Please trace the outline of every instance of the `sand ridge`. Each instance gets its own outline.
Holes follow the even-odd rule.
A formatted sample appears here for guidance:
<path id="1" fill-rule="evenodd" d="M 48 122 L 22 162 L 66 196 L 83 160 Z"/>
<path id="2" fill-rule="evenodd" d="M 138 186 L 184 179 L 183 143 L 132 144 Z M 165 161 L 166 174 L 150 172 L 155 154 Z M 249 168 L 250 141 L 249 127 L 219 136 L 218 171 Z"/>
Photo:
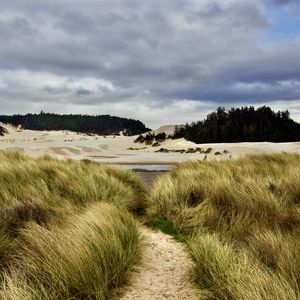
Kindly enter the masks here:
<path id="1" fill-rule="evenodd" d="M 170 150 L 179 150 L 199 147 L 205 149 L 212 148 L 213 150 L 207 156 L 207 159 L 227 159 L 231 157 L 237 157 L 246 154 L 266 153 L 277 152 L 293 152 L 300 153 L 300 142 L 282 143 L 270 143 L 266 142 L 254 143 L 234 143 L 204 144 L 198 145 L 182 138 L 173 140 L 169 139 L 161 143 L 160 147 L 154 147 L 141 144 L 133 143 L 137 136 L 103 136 L 86 134 L 67 131 L 39 131 L 25 130 L 8 125 L 2 124 L 10 133 L 0 137 L 0 149 L 19 149 L 33 156 L 41 156 L 46 154 L 63 159 L 69 158 L 74 159 L 92 159 L 100 162 L 120 164 L 129 164 L 138 162 L 147 164 L 151 163 L 155 164 L 160 163 L 168 164 L 183 161 L 189 159 L 203 159 L 206 155 L 198 153 L 179 153 L 171 152 L 167 153 L 155 152 L 161 147 Z M 225 155 L 215 155 L 216 151 L 222 153 L 225 149 L 229 152 Z M 143 148 L 139 150 L 129 150 L 132 149 Z M 169 126 L 160 129 L 169 129 Z"/>

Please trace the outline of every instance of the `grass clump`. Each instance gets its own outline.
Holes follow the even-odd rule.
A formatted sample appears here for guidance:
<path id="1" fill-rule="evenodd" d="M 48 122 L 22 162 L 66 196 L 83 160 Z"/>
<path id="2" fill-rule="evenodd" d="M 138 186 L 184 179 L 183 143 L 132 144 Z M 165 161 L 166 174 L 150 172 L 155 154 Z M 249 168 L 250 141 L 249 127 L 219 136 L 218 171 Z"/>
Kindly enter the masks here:
<path id="1" fill-rule="evenodd" d="M 9 292 L 16 289 L 23 294 L 22 299 L 32 299 L 32 293 L 42 299 L 71 299 L 75 297 L 81 299 L 106 299 L 111 289 L 121 284 L 125 276 L 140 256 L 140 238 L 134 221 L 129 215 L 125 214 L 118 209 L 106 203 L 100 203 L 91 207 L 81 215 L 69 217 L 65 226 L 52 226 L 48 229 L 33 223 L 28 225 L 26 229 L 22 230 L 20 239 L 17 243 L 18 252 L 13 259 L 12 263 L 19 272 L 7 272 L 4 278 L 4 299 L 14 299 L 14 293 Z"/>
<path id="2" fill-rule="evenodd" d="M 180 233 L 174 226 L 173 222 L 169 220 L 159 219 L 161 218 L 155 217 L 147 221 L 147 225 L 151 227 L 159 229 L 163 232 L 173 237 L 176 241 L 181 242 L 186 242 L 186 238 L 184 234 Z"/>
<path id="3" fill-rule="evenodd" d="M 138 261 L 141 253 L 142 241 L 133 214 L 142 214 L 145 209 L 144 203 L 145 191 L 143 185 L 131 172 L 87 161 L 61 161 L 48 157 L 34 159 L 16 152 L 0 152 L 1 167 L 0 174 L 0 299 L 108 299 L 113 288 L 118 286 L 126 279 L 126 275 Z"/>
<path id="4" fill-rule="evenodd" d="M 245 300 L 268 299 L 280 300 L 299 299 L 298 294 L 295 290 L 291 288 L 290 282 L 280 273 L 276 274 L 260 263 L 246 254 L 243 250 L 239 249 L 233 244 L 228 241 L 222 241 L 220 237 L 216 234 L 199 234 L 191 239 L 190 244 L 190 251 L 196 267 L 196 275 L 200 286 L 204 289 L 208 290 L 212 299 L 238 299 Z"/>
<path id="5" fill-rule="evenodd" d="M 181 164 L 167 175 L 158 179 L 154 184 L 149 200 L 148 214 L 150 219 L 158 218 L 164 220 L 170 220 L 178 232 L 182 232 L 187 238 L 188 246 L 196 268 L 197 280 L 200 286 L 211 294 L 211 299 L 229 299 L 233 300 L 248 299 L 300 299 L 300 245 L 299 241 L 300 225 L 300 155 L 283 153 L 280 154 L 247 156 L 239 159 L 227 161 L 189 161 Z"/>

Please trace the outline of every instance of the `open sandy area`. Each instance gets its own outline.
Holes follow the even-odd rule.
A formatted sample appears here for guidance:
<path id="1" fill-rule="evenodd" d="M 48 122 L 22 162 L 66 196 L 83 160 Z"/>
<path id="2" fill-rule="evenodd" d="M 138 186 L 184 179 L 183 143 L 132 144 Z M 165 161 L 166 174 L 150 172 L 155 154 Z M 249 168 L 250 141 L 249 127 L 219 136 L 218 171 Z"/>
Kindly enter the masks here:
<path id="1" fill-rule="evenodd" d="M 271 143 L 267 142 L 259 143 L 234 143 L 212 144 L 203 144 L 199 145 L 182 139 L 173 140 L 169 139 L 162 143 L 160 147 L 145 146 L 145 144 L 140 144 L 134 143 L 136 136 L 129 137 L 123 136 L 104 136 L 81 134 L 65 131 L 41 131 L 21 130 L 11 126 L 2 125 L 10 132 L 4 136 L 0 137 L 0 149 L 7 149 L 24 151 L 30 155 L 35 156 L 39 156 L 47 154 L 58 158 L 87 159 L 108 163 L 125 164 L 169 164 L 178 162 L 189 159 L 203 159 L 206 154 L 207 159 L 224 159 L 238 156 L 250 153 L 293 152 L 300 153 L 300 142 L 286 143 Z M 179 150 L 200 147 L 204 149 L 213 148 L 209 154 L 195 153 L 160 153 L 154 152 L 163 147 L 170 150 Z M 216 151 L 223 154 L 215 155 Z M 225 149 L 229 153 L 223 153 Z M 136 150 L 128 150 L 132 148 Z"/>

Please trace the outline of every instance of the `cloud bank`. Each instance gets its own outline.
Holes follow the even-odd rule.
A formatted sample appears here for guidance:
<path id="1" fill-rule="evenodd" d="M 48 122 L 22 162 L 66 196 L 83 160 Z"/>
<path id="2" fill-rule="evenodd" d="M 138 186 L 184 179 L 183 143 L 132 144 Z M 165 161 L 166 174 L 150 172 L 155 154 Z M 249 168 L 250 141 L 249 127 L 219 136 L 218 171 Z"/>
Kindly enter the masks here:
<path id="1" fill-rule="evenodd" d="M 271 0 L 267 1 L 257 0 L 155 0 L 151 1 L 129 0 L 41 0 L 3 0 L 0 10 L 0 102 L 3 113 L 19 113 L 44 111 L 72 113 L 112 114 L 140 119 L 152 128 L 169 123 L 179 123 L 200 119 L 220 105 L 227 107 L 242 105 L 270 105 L 275 109 L 290 109 L 292 117 L 300 122 L 300 27 L 284 25 L 287 33 L 293 32 L 293 38 L 278 38 L 273 28 L 281 24 L 283 18 L 282 11 L 292 19 L 300 22 L 300 7 L 298 1 Z"/>

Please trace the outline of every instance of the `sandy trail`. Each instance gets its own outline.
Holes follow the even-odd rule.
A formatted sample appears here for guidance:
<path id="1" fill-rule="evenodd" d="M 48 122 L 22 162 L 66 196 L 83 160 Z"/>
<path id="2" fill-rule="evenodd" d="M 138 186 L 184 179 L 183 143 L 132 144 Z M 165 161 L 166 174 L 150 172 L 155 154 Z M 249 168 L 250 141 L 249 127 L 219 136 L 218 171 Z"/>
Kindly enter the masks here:
<path id="1" fill-rule="evenodd" d="M 142 227 L 142 232 L 145 238 L 146 245 L 141 266 L 137 271 L 133 273 L 132 277 L 129 283 L 125 288 L 121 296 L 119 295 L 116 299 L 126 300 L 135 299 L 151 300 L 160 299 L 175 299 L 182 300 L 187 299 L 191 300 L 202 299 L 204 295 L 201 292 L 192 281 L 191 276 L 193 265 L 184 248 L 183 244 L 175 242 L 171 237 L 161 232 Z"/>

